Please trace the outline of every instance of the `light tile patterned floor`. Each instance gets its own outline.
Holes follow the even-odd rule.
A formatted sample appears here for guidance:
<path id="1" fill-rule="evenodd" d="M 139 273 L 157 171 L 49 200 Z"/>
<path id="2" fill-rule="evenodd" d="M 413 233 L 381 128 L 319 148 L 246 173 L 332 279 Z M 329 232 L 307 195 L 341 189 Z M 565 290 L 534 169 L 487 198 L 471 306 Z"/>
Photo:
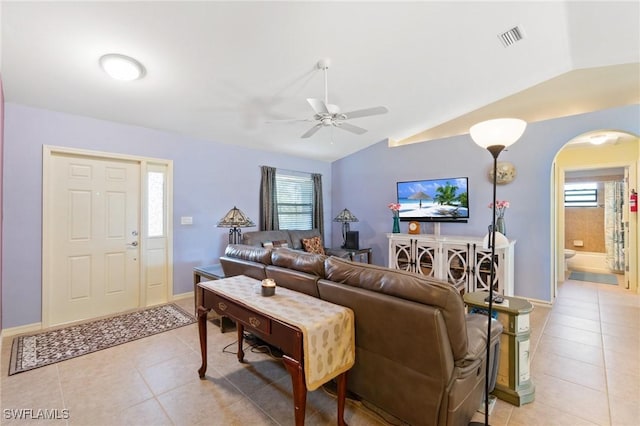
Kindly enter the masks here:
<path id="1" fill-rule="evenodd" d="M 113 425 L 293 425 L 290 378 L 280 363 L 263 354 L 247 352 L 247 364 L 238 364 L 233 353 L 223 353 L 222 348 L 236 341 L 236 332 L 221 333 L 215 326 L 208 327 L 209 348 L 207 380 L 199 380 L 197 373 L 200 361 L 197 325 L 191 325 L 113 348 L 9 377 L 7 376 L 11 338 L 4 338 L 1 362 L 1 424 Z M 491 425 L 593 425 L 634 426 L 640 423 L 640 297 L 614 286 L 568 281 L 560 287 L 559 296 L 553 308 L 537 304 L 532 314 L 532 375 L 536 388 L 536 397 L 533 403 L 518 408 L 499 400 L 490 418 Z M 328 394 L 321 390 L 308 393 L 306 425 L 335 425 L 336 401 Z M 6 410 L 27 408 L 58 410 L 69 409 L 69 419 L 42 421 L 10 420 Z M 345 418 L 351 426 L 388 424 L 357 402 L 348 401 Z M 193 308 L 192 298 L 177 302 L 188 310 Z"/>

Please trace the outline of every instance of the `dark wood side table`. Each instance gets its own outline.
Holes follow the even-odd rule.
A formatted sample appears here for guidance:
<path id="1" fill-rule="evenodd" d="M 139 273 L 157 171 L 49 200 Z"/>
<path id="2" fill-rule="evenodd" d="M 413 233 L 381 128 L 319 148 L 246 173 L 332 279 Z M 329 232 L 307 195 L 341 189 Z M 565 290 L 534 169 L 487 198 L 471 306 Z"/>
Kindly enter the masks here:
<path id="1" fill-rule="evenodd" d="M 339 252 L 345 253 L 349 256 L 349 260 L 354 261 L 362 261 L 362 256 L 366 255 L 368 265 L 372 263 L 372 248 L 351 249 L 345 248 L 331 248 L 332 252 L 341 253 Z"/>
<path id="2" fill-rule="evenodd" d="M 194 290 L 194 311 L 197 318 L 198 312 L 197 313 L 198 306 L 202 306 L 203 290 L 198 285 L 201 281 L 212 280 L 217 280 L 225 278 L 224 272 L 220 264 L 212 264 L 214 265 L 198 266 L 193 268 Z M 219 325 L 221 333 L 225 333 L 225 323 L 233 327 L 233 322 L 229 319 L 223 316 L 219 316 L 216 312 L 212 310 L 209 315 L 209 318 L 214 322 L 219 322 Z"/>

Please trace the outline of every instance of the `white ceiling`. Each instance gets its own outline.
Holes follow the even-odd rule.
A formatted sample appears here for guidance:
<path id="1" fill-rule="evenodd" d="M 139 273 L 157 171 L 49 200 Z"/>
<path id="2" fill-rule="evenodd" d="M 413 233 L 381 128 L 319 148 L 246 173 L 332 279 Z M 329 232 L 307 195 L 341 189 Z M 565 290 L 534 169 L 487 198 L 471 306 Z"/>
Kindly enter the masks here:
<path id="1" fill-rule="evenodd" d="M 6 101 L 175 132 L 197 138 L 331 161 L 388 138 L 394 143 L 410 143 L 465 133 L 473 122 L 510 114 L 532 121 L 640 102 L 640 1 L 463 2 L 459 1 L 389 2 L 316 2 L 213 2 L 18 2 L 2 1 L 2 76 Z M 265 123 L 278 118 L 311 118 L 313 113 L 305 98 L 323 98 L 324 80 L 315 63 L 326 56 L 332 60 L 329 76 L 329 100 L 345 111 L 383 105 L 391 111 L 385 115 L 354 119 L 350 122 L 370 130 L 361 136 L 338 129 L 323 128 L 310 139 L 299 138 L 313 123 Z M 144 64 L 148 74 L 141 80 L 125 83 L 109 79 L 98 66 L 98 58 L 105 53 L 122 53 L 136 58 Z M 518 25 L 526 37 L 506 49 L 496 36 Z"/>

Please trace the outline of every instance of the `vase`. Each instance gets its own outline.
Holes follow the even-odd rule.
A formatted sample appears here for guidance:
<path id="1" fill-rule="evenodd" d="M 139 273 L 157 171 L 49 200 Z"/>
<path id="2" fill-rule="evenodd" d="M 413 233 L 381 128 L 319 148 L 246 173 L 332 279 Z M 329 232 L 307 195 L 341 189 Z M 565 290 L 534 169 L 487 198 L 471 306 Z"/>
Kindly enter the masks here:
<path id="1" fill-rule="evenodd" d="M 496 222 L 496 231 L 506 236 L 506 227 L 504 219 L 504 217 L 497 217 Z"/>
<path id="2" fill-rule="evenodd" d="M 393 228 L 392 232 L 395 233 L 400 233 L 400 223 L 399 216 L 394 216 L 393 219 Z"/>

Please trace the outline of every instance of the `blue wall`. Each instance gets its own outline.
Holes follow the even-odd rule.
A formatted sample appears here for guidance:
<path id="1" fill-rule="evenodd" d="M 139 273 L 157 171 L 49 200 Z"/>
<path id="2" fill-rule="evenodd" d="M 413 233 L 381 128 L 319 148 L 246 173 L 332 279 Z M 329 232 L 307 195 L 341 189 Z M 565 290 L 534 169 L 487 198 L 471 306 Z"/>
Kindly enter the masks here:
<path id="1" fill-rule="evenodd" d="M 388 240 L 385 233 L 391 232 L 392 220 L 387 204 L 396 199 L 396 182 L 407 180 L 469 176 L 470 219 L 467 224 L 441 224 L 441 234 L 483 236 L 491 220 L 491 212 L 488 207 L 492 197 L 492 184 L 486 174 L 494 162 L 490 153 L 478 147 L 467 134 L 446 139 L 392 148 L 384 141 L 336 162 L 332 163 L 333 195 L 332 203 L 336 210 L 346 207 L 361 221 L 352 225 L 351 229 L 360 231 L 360 247 L 372 247 L 374 263 L 387 266 L 388 254 Z M 551 212 L 551 170 L 556 153 L 571 139 L 586 132 L 601 129 L 616 129 L 640 135 L 640 106 L 636 105 L 530 124 L 519 141 L 501 154 L 499 161 L 511 161 L 517 169 L 517 177 L 511 184 L 498 186 L 497 199 L 511 201 L 505 216 L 508 238 L 517 240 L 515 248 L 515 294 L 550 302 L 552 229 Z M 422 233 L 433 233 L 433 225 L 427 224 L 422 227 Z M 334 242 L 339 236 L 339 229 L 333 229 Z M 406 224 L 401 224 L 401 232 L 406 232 Z"/>
<path id="2" fill-rule="evenodd" d="M 325 205 L 325 227 L 329 236 L 331 224 L 331 180 L 330 163 L 303 159 L 196 139 L 176 134 L 98 120 L 7 103 L 5 104 L 4 211 L 3 237 L 4 267 L 2 274 L 3 327 L 8 328 L 41 322 L 42 165 L 42 145 L 51 145 L 167 159 L 174 161 L 174 295 L 193 291 L 192 266 L 213 263 L 223 252 L 227 242 L 228 229 L 215 227 L 216 223 L 235 204 L 256 222 L 259 215 L 259 199 L 260 165 L 322 174 Z M 193 216 L 194 225 L 189 226 L 180 225 L 180 216 Z"/>
<path id="3" fill-rule="evenodd" d="M 192 291 L 192 266 L 211 263 L 224 251 L 228 230 L 215 227 L 215 223 L 235 204 L 254 220 L 258 219 L 260 164 L 322 174 L 325 203 L 325 226 L 327 239 L 336 245 L 341 243 L 340 226 L 330 221 L 342 209 L 348 207 L 360 220 L 351 229 L 360 231 L 360 245 L 373 247 L 373 263 L 387 265 L 387 232 L 391 231 L 391 214 L 386 206 L 395 199 L 395 183 L 402 180 L 462 176 L 468 176 L 471 218 L 467 224 L 442 224 L 441 234 L 483 236 L 490 220 L 491 185 L 486 172 L 493 163 L 489 153 L 476 146 L 467 135 L 396 148 L 388 148 L 386 142 L 379 143 L 331 164 L 196 139 L 171 133 L 103 121 L 8 103 L 5 107 L 4 160 L 4 211 L 3 236 L 4 268 L 2 272 L 2 326 L 7 328 L 36 323 L 41 319 L 41 270 L 42 144 L 169 159 L 174 160 L 174 294 Z M 508 237 L 516 240 L 515 287 L 516 295 L 550 301 L 551 259 L 550 173 L 554 156 L 565 143 L 580 134 L 597 129 L 614 129 L 640 134 L 640 106 L 635 105 L 576 116 L 530 124 L 521 139 L 499 158 L 516 164 L 518 176 L 511 184 L 498 187 L 498 198 L 510 200 L 511 205 L 506 214 Z M 180 216 L 193 216 L 194 226 L 181 226 Z M 433 232 L 428 224 L 422 232 Z"/>

